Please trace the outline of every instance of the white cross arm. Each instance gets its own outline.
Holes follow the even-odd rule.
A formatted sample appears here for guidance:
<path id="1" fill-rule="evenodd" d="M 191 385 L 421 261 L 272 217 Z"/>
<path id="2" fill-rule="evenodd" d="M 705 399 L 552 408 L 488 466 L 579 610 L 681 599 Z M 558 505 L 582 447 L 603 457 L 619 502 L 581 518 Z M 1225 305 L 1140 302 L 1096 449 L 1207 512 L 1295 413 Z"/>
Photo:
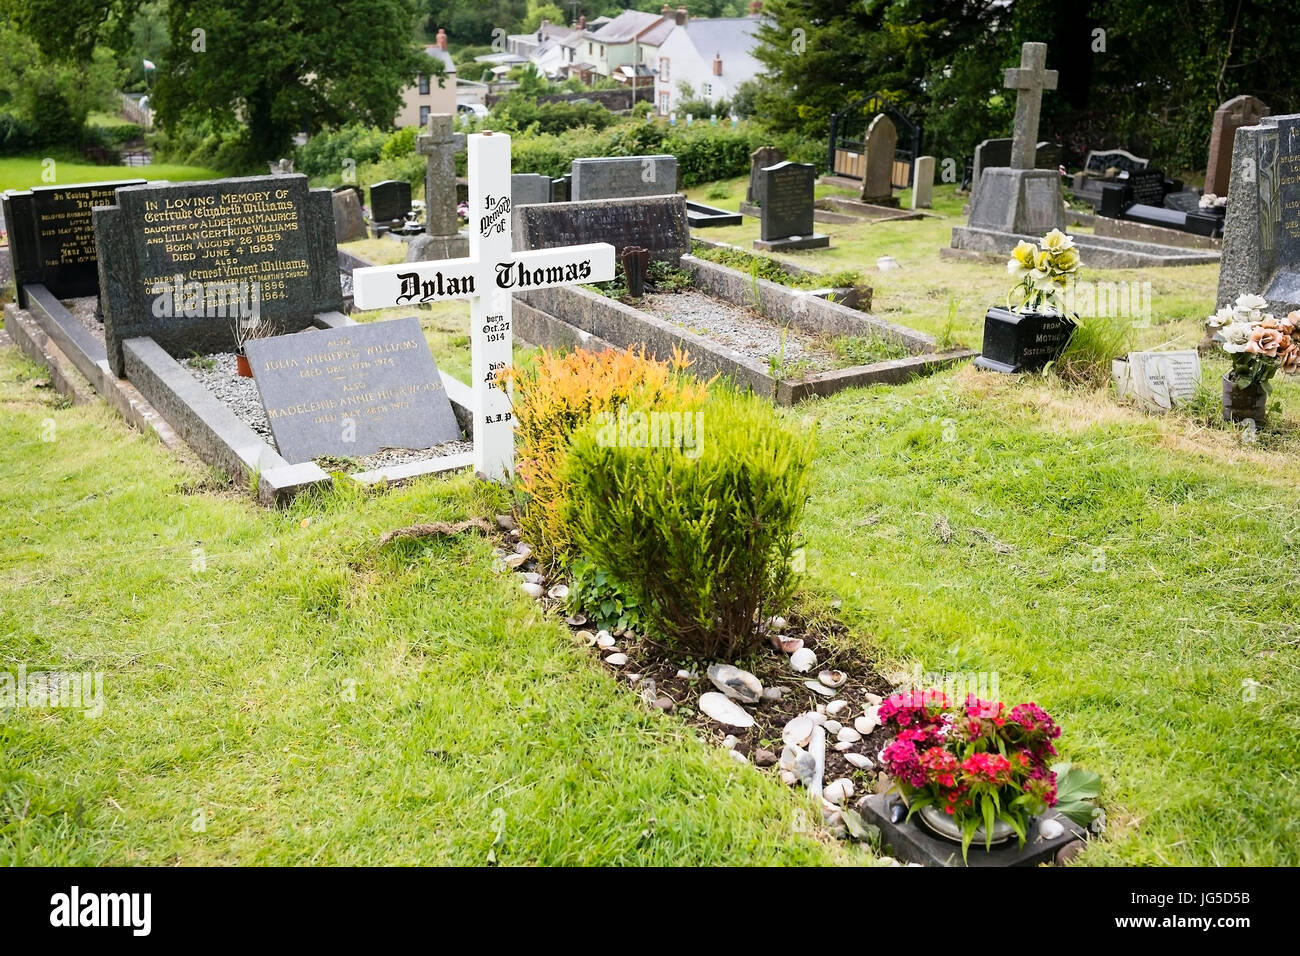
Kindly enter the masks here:
<path id="1" fill-rule="evenodd" d="M 447 299 L 468 299 L 505 292 L 511 293 L 558 286 L 613 280 L 615 273 L 615 248 L 606 242 L 514 253 L 508 261 L 493 263 L 487 269 L 474 258 L 409 263 L 361 268 L 353 272 L 354 297 L 357 308 L 363 310 L 418 304 Z"/>
<path id="2" fill-rule="evenodd" d="M 1057 90 L 1059 72 L 1055 70 L 1039 70 L 1016 67 L 1005 68 L 1004 81 L 1004 88 L 1011 89 L 1032 89 L 1039 88 L 1041 79 L 1041 89 L 1048 90 Z"/>

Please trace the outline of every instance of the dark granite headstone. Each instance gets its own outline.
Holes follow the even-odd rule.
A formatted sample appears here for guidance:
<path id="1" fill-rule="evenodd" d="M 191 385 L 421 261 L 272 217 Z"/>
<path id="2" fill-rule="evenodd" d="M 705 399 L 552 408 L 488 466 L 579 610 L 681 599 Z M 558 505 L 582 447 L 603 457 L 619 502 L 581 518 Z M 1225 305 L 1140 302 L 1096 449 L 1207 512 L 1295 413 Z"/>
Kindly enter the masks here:
<path id="1" fill-rule="evenodd" d="M 515 251 L 531 250 L 604 241 L 614 245 L 618 256 L 628 245 L 649 248 L 652 260 L 678 263 L 681 256 L 691 250 L 685 198 L 679 194 L 638 198 L 543 204 L 513 209 L 513 230 Z"/>
<path id="2" fill-rule="evenodd" d="M 1127 184 L 1132 202 L 1142 204 L 1162 207 L 1166 193 L 1165 178 L 1162 171 L 1150 167 L 1129 173 Z"/>
<path id="3" fill-rule="evenodd" d="M 377 223 L 385 223 L 393 221 L 404 221 L 411 208 L 411 187 L 409 182 L 397 180 L 390 180 L 373 184 L 369 190 L 371 220 Z"/>
<path id="4" fill-rule="evenodd" d="M 813 202 L 816 171 L 814 165 L 783 162 L 761 169 L 756 196 L 761 214 L 760 239 L 767 240 L 810 235 L 815 231 Z"/>
<path id="5" fill-rule="evenodd" d="M 277 334 L 311 327 L 315 313 L 340 310 L 342 302 L 331 193 L 328 189 L 310 189 L 305 175 L 294 174 L 171 184 L 150 184 L 117 189 L 115 205 L 94 210 L 94 226 L 109 365 L 118 377 L 124 374 L 121 342 L 135 336 L 149 336 L 173 356 L 234 349 L 234 324 L 256 297 L 261 316 Z"/>
<path id="6" fill-rule="evenodd" d="M 1113 168 L 1122 172 L 1126 171 L 1131 173 L 1146 168 L 1149 162 L 1148 158 L 1138 157 L 1124 149 L 1089 151 L 1085 161 L 1085 171 L 1101 176 L 1107 170 Z"/>
<path id="7" fill-rule="evenodd" d="M 559 177 L 551 180 L 550 198 L 549 202 L 569 202 L 569 181 L 568 177 Z"/>
<path id="8" fill-rule="evenodd" d="M 974 362 L 977 367 L 1005 373 L 1028 372 L 1038 371 L 1059 356 L 1067 344 L 1075 328 L 1074 322 L 1067 317 L 1028 313 L 1018 313 L 998 307 L 989 310 L 986 316 L 982 353 Z"/>
<path id="9" fill-rule="evenodd" d="M 388 448 L 421 449 L 463 437 L 417 317 L 410 317 L 324 330 L 313 330 L 249 342 L 246 350 L 280 455 L 293 464 L 327 455 L 359 457 Z"/>
<path id="10" fill-rule="evenodd" d="M 40 186 L 27 191 L 6 191 L 2 198 L 18 304 L 26 307 L 22 286 L 40 282 L 59 299 L 96 295 L 99 290 L 92 207 L 113 203 L 114 189 L 124 186 L 142 184 L 144 179 L 63 186 Z"/>
<path id="11" fill-rule="evenodd" d="M 572 179 L 570 193 L 574 201 L 582 201 L 673 194 L 677 188 L 677 162 L 674 156 L 662 154 L 639 156 L 586 158 L 575 159 L 572 164 Z"/>

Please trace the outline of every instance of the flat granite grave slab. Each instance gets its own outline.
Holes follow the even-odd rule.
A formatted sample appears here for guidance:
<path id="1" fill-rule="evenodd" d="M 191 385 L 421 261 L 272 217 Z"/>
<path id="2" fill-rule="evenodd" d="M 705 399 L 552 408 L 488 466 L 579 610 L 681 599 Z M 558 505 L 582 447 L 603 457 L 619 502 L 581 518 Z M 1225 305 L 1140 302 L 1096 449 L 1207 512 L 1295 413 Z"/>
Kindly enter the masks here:
<path id="1" fill-rule="evenodd" d="M 360 457 L 388 448 L 423 449 L 461 438 L 461 432 L 417 317 L 410 317 L 324 330 L 312 330 L 250 342 L 245 348 L 280 455 L 293 464 L 324 456 Z"/>
<path id="2" fill-rule="evenodd" d="M 883 846 L 899 861 L 925 866 L 985 868 L 1035 866 L 1054 862 L 1056 853 L 1067 844 L 1086 837 L 1086 832 L 1071 820 L 1053 811 L 1032 821 L 1026 833 L 1026 841 L 1022 849 L 1016 839 L 988 850 L 981 844 L 972 843 L 965 862 L 962 858 L 960 845 L 935 835 L 915 820 L 896 824 L 891 821 L 892 807 L 902 801 L 896 793 L 872 794 L 859 804 L 863 821 L 880 829 Z M 1044 819 L 1053 819 L 1062 825 L 1063 833 L 1051 839 L 1043 839 L 1038 829 Z"/>
<path id="3" fill-rule="evenodd" d="M 650 250 L 652 260 L 660 260 L 675 264 L 691 248 L 685 198 L 678 194 L 628 199 L 616 199 L 542 204 L 514 209 L 512 226 L 515 251 L 534 250 L 598 242 L 614 244 L 618 256 L 627 246 L 639 246 Z"/>

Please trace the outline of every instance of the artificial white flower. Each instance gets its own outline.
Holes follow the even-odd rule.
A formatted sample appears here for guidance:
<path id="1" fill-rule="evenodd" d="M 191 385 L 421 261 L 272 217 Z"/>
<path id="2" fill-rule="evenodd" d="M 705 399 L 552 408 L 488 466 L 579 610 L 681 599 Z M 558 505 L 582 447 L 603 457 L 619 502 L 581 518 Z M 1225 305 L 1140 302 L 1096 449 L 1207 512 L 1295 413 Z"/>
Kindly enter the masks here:
<path id="1" fill-rule="evenodd" d="M 1244 351 L 1250 339 L 1253 328 L 1252 323 L 1242 322 L 1237 322 L 1223 327 L 1217 335 L 1222 339 L 1224 351 L 1231 353 L 1239 353 Z"/>
<path id="2" fill-rule="evenodd" d="M 1058 229 L 1053 229 L 1043 237 L 1040 245 L 1043 250 L 1055 253 L 1064 251 L 1074 247 L 1074 239 Z"/>
<path id="3" fill-rule="evenodd" d="M 1247 293 L 1239 296 L 1235 303 L 1235 307 L 1239 312 L 1243 311 L 1252 312 L 1260 311 L 1268 307 L 1267 299 L 1257 294 L 1251 294 Z"/>

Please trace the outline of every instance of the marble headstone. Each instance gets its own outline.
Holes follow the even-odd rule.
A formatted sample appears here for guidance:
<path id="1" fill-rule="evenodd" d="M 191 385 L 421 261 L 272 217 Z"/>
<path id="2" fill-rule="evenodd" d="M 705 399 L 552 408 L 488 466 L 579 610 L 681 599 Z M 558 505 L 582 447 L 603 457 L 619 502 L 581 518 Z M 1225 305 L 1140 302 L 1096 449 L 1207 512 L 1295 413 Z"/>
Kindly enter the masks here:
<path id="1" fill-rule="evenodd" d="M 914 164 L 911 209 L 928 208 L 932 206 L 934 180 L 936 159 L 932 156 L 922 156 L 917 158 Z"/>

